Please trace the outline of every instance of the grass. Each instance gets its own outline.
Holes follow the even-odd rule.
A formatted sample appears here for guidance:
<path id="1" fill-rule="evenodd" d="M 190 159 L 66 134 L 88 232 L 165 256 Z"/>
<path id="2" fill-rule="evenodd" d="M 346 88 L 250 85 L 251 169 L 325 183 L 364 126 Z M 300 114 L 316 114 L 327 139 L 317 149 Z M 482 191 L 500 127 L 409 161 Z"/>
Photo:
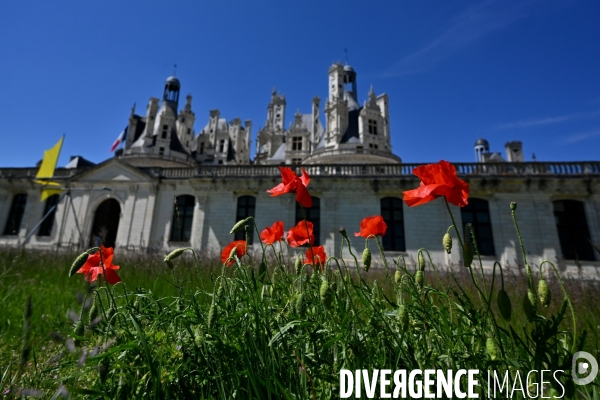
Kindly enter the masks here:
<path id="1" fill-rule="evenodd" d="M 26 395 L 53 398 L 222 398 L 297 399 L 330 398 L 339 396 L 339 369 L 450 369 L 509 370 L 512 374 L 534 370 L 565 370 L 562 381 L 569 398 L 598 399 L 598 384 L 576 387 L 569 377 L 573 352 L 584 349 L 599 358 L 600 306 L 596 300 L 600 292 L 600 283 L 589 281 L 563 281 L 568 297 L 563 297 L 561 283 L 555 278 L 547 278 L 554 297 L 547 309 L 536 299 L 528 309 L 521 306 L 529 288 L 537 299 L 538 277 L 529 271 L 515 274 L 504 273 L 504 285 L 512 306 L 510 321 L 504 320 L 496 303 L 501 284 L 500 275 L 485 279 L 467 267 L 439 277 L 425 255 L 417 271 L 407 270 L 401 260 L 386 260 L 392 269 L 362 271 L 359 260 L 348 264 L 331 257 L 326 270 L 313 272 L 308 265 L 287 265 L 282 256 L 269 247 L 261 261 L 234 256 L 232 266 L 224 268 L 219 260 L 190 257 L 191 252 L 172 261 L 173 270 L 155 254 L 116 258 L 123 284 L 89 286 L 79 274 L 68 279 L 69 267 L 77 255 L 56 254 L 2 250 L 0 256 L 0 390 L 10 396 Z M 483 373 L 479 394 L 485 394 L 486 379 Z M 350 240 L 343 236 L 346 249 Z"/>
<path id="2" fill-rule="evenodd" d="M 174 273 L 157 257 L 147 256 L 124 258 L 118 261 L 129 298 L 124 297 L 124 284 L 114 287 L 120 316 L 113 325 L 101 324 L 94 331 L 87 330 L 72 354 L 64 342 L 51 340 L 54 332 L 73 337 L 73 323 L 67 314 L 69 309 L 79 315 L 82 299 L 89 288 L 80 275 L 67 279 L 67 271 L 74 255 L 8 251 L 0 252 L 0 307 L 4 310 L 0 324 L 0 364 L 14 373 L 19 362 L 22 337 L 23 307 L 31 295 L 33 308 L 30 339 L 32 353 L 20 382 L 23 387 L 36 389 L 50 396 L 64 386 L 70 393 L 95 398 L 103 392 L 112 398 L 148 397 L 157 392 L 161 397 L 230 397 L 234 387 L 238 398 L 282 398 L 294 394 L 304 398 L 337 396 L 338 369 L 409 368 L 462 367 L 487 369 L 495 364 L 485 352 L 486 331 L 480 326 L 482 305 L 471 307 L 469 298 L 476 302 L 478 295 L 465 271 L 458 271 L 454 278 L 443 274 L 439 283 L 428 265 L 422 292 L 405 278 L 405 299 L 411 318 L 411 340 L 402 332 L 397 316 L 396 284 L 382 271 L 369 271 L 360 281 L 351 266 L 351 279 L 345 281 L 342 274 L 331 272 L 327 281 L 337 286 L 329 304 L 321 299 L 322 276 L 316 273 L 307 280 L 290 271 L 277 270 L 273 285 L 259 283 L 258 268 L 234 267 L 227 269 L 222 279 L 219 260 L 202 260 L 199 266 L 183 257 L 176 261 Z M 580 332 L 588 331 L 584 349 L 598 357 L 599 283 L 586 281 L 566 281 L 566 286 L 572 297 Z M 518 332 L 527 325 L 519 303 L 526 288 L 526 276 L 507 275 L 505 284 L 513 305 L 512 327 Z M 556 315 L 560 306 L 558 282 L 550 280 L 555 298 L 549 308 L 540 310 L 543 315 Z M 118 338 L 111 348 L 79 365 L 83 350 L 90 352 L 112 340 Z M 217 316 L 209 329 L 209 314 L 214 292 Z M 507 331 L 511 328 L 494 309 L 500 330 Z M 524 370 L 533 367 L 534 362 L 516 358 Z M 110 360 L 109 371 L 102 377 L 101 360 Z M 567 333 L 571 328 L 567 319 L 559 325 Z M 352 292 L 352 296 L 344 296 L 344 284 Z M 455 320 L 454 324 L 435 324 L 444 320 Z M 264 282 L 273 278 L 272 269 Z M 459 287 L 465 288 L 466 296 L 461 294 Z M 300 293 L 303 305 L 297 306 Z M 456 359 L 449 365 L 447 356 Z M 448 302 L 456 304 L 452 312 Z M 3 391 L 9 387 L 5 379 Z"/>

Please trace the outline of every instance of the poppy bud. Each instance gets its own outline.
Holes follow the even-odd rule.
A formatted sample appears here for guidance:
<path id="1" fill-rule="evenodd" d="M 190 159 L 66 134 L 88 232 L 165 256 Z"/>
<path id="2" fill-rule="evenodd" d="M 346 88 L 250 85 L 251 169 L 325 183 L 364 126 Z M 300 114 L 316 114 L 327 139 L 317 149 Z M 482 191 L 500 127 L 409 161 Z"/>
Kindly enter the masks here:
<path id="1" fill-rule="evenodd" d="M 409 327 L 409 314 L 407 309 L 405 305 L 401 304 L 398 309 L 398 315 L 399 323 L 400 327 L 403 332 L 407 332 Z"/>
<path id="2" fill-rule="evenodd" d="M 472 244 L 467 239 L 464 244 L 463 256 L 464 262 L 464 266 L 468 268 L 470 267 L 473 261 L 474 255 L 474 250 Z"/>
<path id="3" fill-rule="evenodd" d="M 490 337 L 488 337 L 486 341 L 486 351 L 489 356 L 490 356 L 491 360 L 496 360 L 499 358 L 500 352 L 498 347 L 495 341 Z"/>
<path id="4" fill-rule="evenodd" d="M 296 299 L 295 305 L 295 309 L 298 316 L 303 317 L 305 313 L 306 309 L 306 304 L 304 300 L 304 294 L 300 293 Z"/>
<path id="5" fill-rule="evenodd" d="M 327 280 L 324 279 L 321 284 L 320 289 L 320 298 L 326 308 L 330 308 L 333 298 L 333 292 Z"/>
<path id="6" fill-rule="evenodd" d="M 263 259 L 259 266 L 258 273 L 258 278 L 261 283 L 264 283 L 264 281 L 267 275 L 267 268 L 266 264 Z"/>
<path id="7" fill-rule="evenodd" d="M 402 276 L 400 271 L 395 271 L 394 278 L 395 283 L 398 284 L 399 284 L 400 280 L 401 280 Z"/>
<path id="8" fill-rule="evenodd" d="M 235 260 L 235 256 L 237 253 L 237 246 L 234 246 L 231 251 L 229 255 L 228 259 Z"/>
<path id="9" fill-rule="evenodd" d="M 175 250 L 174 250 L 166 256 L 165 255 L 164 261 L 166 262 L 171 261 L 179 257 L 187 248 L 179 248 Z"/>
<path id="10" fill-rule="evenodd" d="M 214 301 L 209 310 L 207 321 L 207 325 L 208 329 L 210 329 L 215 325 L 217 317 L 218 317 L 218 311 Z"/>
<path id="11" fill-rule="evenodd" d="M 362 257 L 363 264 L 363 268 L 365 272 L 368 272 L 369 269 L 371 264 L 371 252 L 369 248 L 367 247 L 366 247 L 363 252 Z"/>
<path id="12" fill-rule="evenodd" d="M 527 318 L 530 322 L 534 320 L 537 310 L 537 300 L 533 292 L 528 289 L 526 296 L 523 297 L 523 310 Z"/>
<path id="13" fill-rule="evenodd" d="M 420 253 L 419 251 L 418 256 L 418 267 L 419 271 L 424 271 L 425 267 L 425 262 L 424 258 L 421 251 Z"/>
<path id="14" fill-rule="evenodd" d="M 299 276 L 301 274 L 303 265 L 301 257 L 297 257 L 295 263 L 295 267 L 296 275 L 298 275 Z"/>
<path id="15" fill-rule="evenodd" d="M 79 269 L 81 269 L 87 260 L 89 255 L 88 251 L 86 251 L 78 256 L 73 263 L 69 271 L 69 277 L 73 276 Z"/>
<path id="16" fill-rule="evenodd" d="M 540 302 L 540 304 L 544 306 L 544 307 L 548 307 L 551 301 L 551 291 L 546 281 L 543 278 L 539 280 L 538 287 L 538 294 Z"/>
<path id="17" fill-rule="evenodd" d="M 497 305 L 501 315 L 506 321 L 510 321 L 512 308 L 510 299 L 507 292 L 503 288 L 498 292 L 497 299 Z"/>
<path id="18" fill-rule="evenodd" d="M 420 270 L 416 272 L 415 277 L 415 281 L 420 291 L 423 287 L 424 281 L 424 274 L 422 270 Z"/>
<path id="19" fill-rule="evenodd" d="M 219 286 L 216 293 L 216 299 L 214 300 L 218 301 L 223 298 L 224 290 L 224 285 L 222 281 L 220 281 L 219 284 Z"/>
<path id="20" fill-rule="evenodd" d="M 248 217 L 238 222 L 233 226 L 233 227 L 230 232 L 230 234 L 233 234 L 238 232 L 242 230 L 253 217 Z"/>
<path id="21" fill-rule="evenodd" d="M 91 324 L 94 319 L 98 316 L 99 312 L 98 307 L 96 303 L 96 299 L 94 299 L 94 302 L 91 307 L 89 313 L 89 323 Z M 136 306 L 134 303 L 134 307 Z"/>
<path id="22" fill-rule="evenodd" d="M 512 202 L 511 201 L 510 206 L 511 211 L 515 211 L 517 207 L 517 203 L 516 202 Z"/>
<path id="23" fill-rule="evenodd" d="M 82 320 L 78 321 L 74 328 L 74 332 L 73 330 L 74 335 L 79 336 L 83 336 L 84 332 L 84 325 L 82 321 L 80 321 Z"/>
<path id="24" fill-rule="evenodd" d="M 447 253 L 447 254 L 451 254 L 452 244 L 452 238 L 450 234 L 448 233 L 446 233 L 443 237 L 443 246 Z"/>

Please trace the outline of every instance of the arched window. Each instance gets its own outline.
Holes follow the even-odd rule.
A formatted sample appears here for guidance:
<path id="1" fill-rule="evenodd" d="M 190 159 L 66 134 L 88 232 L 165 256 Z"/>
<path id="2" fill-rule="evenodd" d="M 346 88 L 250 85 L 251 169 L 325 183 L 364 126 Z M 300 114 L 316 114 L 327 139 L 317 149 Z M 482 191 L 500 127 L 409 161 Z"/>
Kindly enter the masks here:
<path id="1" fill-rule="evenodd" d="M 467 206 L 461 208 L 461 213 L 463 228 L 463 237 L 469 240 L 473 243 L 470 231 L 466 226 L 468 222 L 472 224 L 477 242 L 477 246 L 480 254 L 492 256 L 495 255 L 495 250 L 493 240 L 492 229 L 489 211 L 489 205 L 487 200 L 473 198 L 469 198 Z"/>
<path id="2" fill-rule="evenodd" d="M 562 200 L 553 202 L 555 220 L 563 257 L 569 260 L 573 260 L 594 261 L 594 256 L 593 249 L 589 241 L 590 237 L 583 202 L 572 200 Z"/>
<path id="3" fill-rule="evenodd" d="M 176 242 L 190 242 L 195 202 L 195 197 L 190 195 L 176 196 L 171 229 L 171 235 L 170 240 Z"/>
<path id="4" fill-rule="evenodd" d="M 311 196 L 312 200 L 312 206 L 305 210 L 307 220 L 313 223 L 313 232 L 315 239 L 314 245 L 318 246 L 322 245 L 320 237 L 320 199 L 316 197 Z M 302 209 L 299 203 L 296 201 L 295 222 L 297 225 L 303 219 Z"/>
<path id="5" fill-rule="evenodd" d="M 56 207 L 60 198 L 61 197 L 57 194 L 47 197 L 42 217 L 51 212 L 44 220 L 40 226 L 38 232 L 38 236 L 50 236 L 55 219 Z"/>
<path id="6" fill-rule="evenodd" d="M 387 226 L 386 234 L 383 238 L 382 242 L 384 250 L 397 251 L 406 251 L 404 226 L 403 209 L 403 203 L 401 199 L 394 197 L 385 197 L 380 200 L 381 214 Z"/>
<path id="7" fill-rule="evenodd" d="M 250 216 L 255 217 L 255 212 L 256 198 L 252 196 L 245 195 L 238 198 L 236 216 L 236 222 L 243 220 Z M 252 244 L 253 242 L 254 227 L 253 224 L 249 224 L 250 228 L 248 234 L 248 245 Z M 241 230 L 236 232 L 234 238 L 236 240 L 245 240 L 246 238 L 245 230 Z"/>
<path id="8" fill-rule="evenodd" d="M 21 223 L 22 218 L 24 213 L 27 201 L 27 193 L 21 193 L 15 195 L 12 202 L 7 221 L 5 226 L 4 235 L 18 235 Z"/>

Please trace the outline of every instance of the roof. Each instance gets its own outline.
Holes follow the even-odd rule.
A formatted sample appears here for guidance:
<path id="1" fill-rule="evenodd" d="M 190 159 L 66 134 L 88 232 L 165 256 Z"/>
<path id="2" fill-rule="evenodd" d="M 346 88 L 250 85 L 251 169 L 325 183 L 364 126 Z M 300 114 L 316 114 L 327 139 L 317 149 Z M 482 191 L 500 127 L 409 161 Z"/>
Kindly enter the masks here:
<path id="1" fill-rule="evenodd" d="M 93 166 L 96 164 L 86 159 L 81 156 L 71 156 L 70 162 L 63 168 L 70 169 Z"/>
<path id="2" fill-rule="evenodd" d="M 480 138 L 475 142 L 475 146 L 482 146 L 489 147 L 489 144 L 487 140 L 482 138 Z"/>
<path id="3" fill-rule="evenodd" d="M 285 159 L 286 144 L 284 143 L 282 143 L 275 153 L 268 159 L 271 160 L 284 161 Z"/>

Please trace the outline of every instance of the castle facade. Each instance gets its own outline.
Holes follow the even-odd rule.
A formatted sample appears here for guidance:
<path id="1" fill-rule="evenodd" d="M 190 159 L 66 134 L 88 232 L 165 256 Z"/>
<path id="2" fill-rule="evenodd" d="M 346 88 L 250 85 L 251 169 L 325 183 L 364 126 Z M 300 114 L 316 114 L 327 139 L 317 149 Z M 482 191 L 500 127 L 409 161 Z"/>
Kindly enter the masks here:
<path id="1" fill-rule="evenodd" d="M 167 252 L 182 245 L 215 254 L 236 238 L 228 232 L 237 221 L 254 215 L 260 230 L 280 219 L 288 230 L 303 217 L 293 196 L 271 197 L 265 192 L 280 183 L 279 165 L 287 165 L 299 173 L 302 166 L 311 177 L 309 189 L 314 203 L 307 217 L 314 223 L 317 245 L 324 245 L 328 255 L 339 255 L 341 243 L 340 226 L 351 234 L 358 231 L 362 217 L 381 214 L 389 227 L 382 244 L 390 257 L 401 255 L 414 262 L 418 248 L 428 248 L 435 263 L 449 267 L 461 264 L 458 248 L 447 255 L 440 241 L 452 223 L 442 200 L 411 209 L 402 202 L 402 192 L 419 186 L 419 180 L 411 172 L 419 164 L 405 164 L 392 151 L 388 96 L 370 90 L 361 105 L 356 88 L 357 73 L 348 65 L 334 64 L 328 69 L 328 96 L 322 107 L 319 97 L 312 98 L 309 114 L 296 113 L 286 129 L 286 98 L 273 89 L 264 127 L 258 130 L 254 155 L 251 154 L 252 121 L 235 118 L 228 121 L 216 110 L 209 110 L 207 123 L 200 129 L 196 125 L 191 96 L 187 95 L 183 107 L 179 109 L 180 81 L 172 76 L 166 80 L 161 101 L 151 96 L 143 116 L 132 109 L 127 126 L 127 136 L 115 157 L 96 165 L 75 156 L 67 167 L 56 169 L 54 179 L 67 191 L 40 202 L 41 186 L 33 181 L 37 168 L 0 168 L 0 245 L 50 250 L 86 247 L 102 242 L 121 251 Z M 593 246 L 600 246 L 600 162 L 524 162 L 521 142 L 506 143 L 506 157 L 490 151 L 488 142 L 481 138 L 474 144 L 475 163 L 454 163 L 460 178 L 469 182 L 471 192 L 467 208 L 451 207 L 459 227 L 471 222 L 485 265 L 491 265 L 495 259 L 510 267 L 522 263 L 508 203 L 517 202 L 521 229 L 532 264 L 547 259 L 565 268 L 585 268 L 595 275 L 600 269 L 600 255 Z M 258 238 L 253 231 L 249 239 L 258 252 Z M 358 253 L 365 243 L 357 238 L 352 242 Z"/>

